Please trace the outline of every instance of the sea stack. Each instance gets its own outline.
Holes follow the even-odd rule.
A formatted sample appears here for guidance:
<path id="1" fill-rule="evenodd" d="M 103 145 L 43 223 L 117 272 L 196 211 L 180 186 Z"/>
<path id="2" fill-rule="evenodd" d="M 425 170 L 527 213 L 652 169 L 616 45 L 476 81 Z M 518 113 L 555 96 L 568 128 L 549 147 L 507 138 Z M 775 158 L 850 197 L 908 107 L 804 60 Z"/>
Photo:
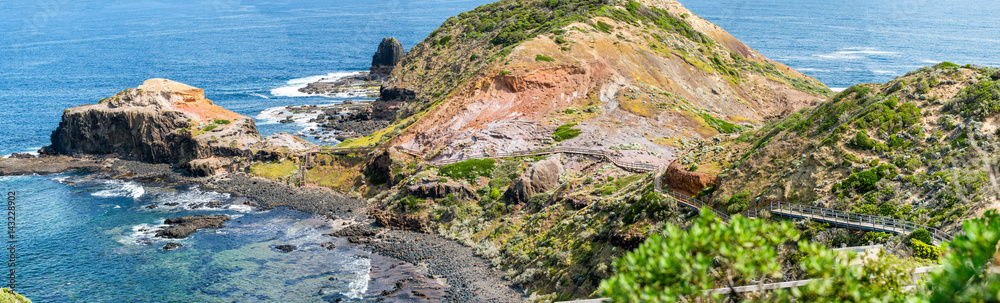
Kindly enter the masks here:
<path id="1" fill-rule="evenodd" d="M 374 79 L 376 79 L 388 77 L 396 65 L 401 61 L 405 54 L 405 52 L 401 44 L 394 38 L 383 38 L 376 52 L 373 56 L 372 65 L 370 69 L 370 76 Z"/>

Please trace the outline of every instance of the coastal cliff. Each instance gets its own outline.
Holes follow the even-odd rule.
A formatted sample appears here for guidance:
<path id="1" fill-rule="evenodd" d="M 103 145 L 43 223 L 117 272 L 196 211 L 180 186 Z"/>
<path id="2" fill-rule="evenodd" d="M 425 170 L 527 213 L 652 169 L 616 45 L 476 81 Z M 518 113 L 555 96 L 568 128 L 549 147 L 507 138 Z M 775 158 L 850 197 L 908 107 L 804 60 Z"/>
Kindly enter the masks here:
<path id="1" fill-rule="evenodd" d="M 49 153 L 70 154 L 116 154 L 122 157 L 157 163 L 186 163 L 192 159 L 217 157 L 249 156 L 249 146 L 262 141 L 253 120 L 247 117 L 225 109 L 205 98 L 203 90 L 180 83 L 164 79 L 149 79 L 135 89 L 127 89 L 95 104 L 78 106 L 66 110 L 58 127 L 51 135 L 52 145 L 44 150 Z"/>

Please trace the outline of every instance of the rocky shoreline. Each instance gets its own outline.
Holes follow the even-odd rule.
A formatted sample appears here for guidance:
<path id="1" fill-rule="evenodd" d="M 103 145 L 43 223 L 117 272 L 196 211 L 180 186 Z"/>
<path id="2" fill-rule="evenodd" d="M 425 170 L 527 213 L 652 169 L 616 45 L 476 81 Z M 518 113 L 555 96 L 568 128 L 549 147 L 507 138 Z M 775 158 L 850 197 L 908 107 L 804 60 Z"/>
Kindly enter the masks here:
<path id="1" fill-rule="evenodd" d="M 321 105 L 287 106 L 279 113 L 284 116 L 278 123 L 296 123 L 295 116 L 315 116 L 307 121 L 317 125 L 317 129 L 306 131 L 302 134 L 322 142 L 340 142 L 348 139 L 366 136 L 378 130 L 389 126 L 391 121 L 383 119 L 367 119 L 361 115 L 372 105 L 374 101 L 355 101 L 349 100 L 339 104 Z"/>
<path id="2" fill-rule="evenodd" d="M 369 290 L 365 296 L 366 300 L 385 302 L 409 302 L 415 300 L 425 300 L 445 302 L 523 302 L 524 294 L 502 278 L 504 274 L 490 267 L 489 261 L 474 255 L 474 249 L 436 235 L 376 227 L 368 216 L 366 201 L 346 197 L 328 188 L 314 187 L 294 187 L 267 179 L 236 172 L 200 178 L 166 163 L 150 163 L 107 156 L 92 156 L 74 157 L 44 154 L 38 157 L 0 158 L 0 176 L 19 175 L 47 175 L 74 171 L 82 173 L 97 174 L 103 177 L 161 185 L 197 184 L 208 190 L 227 193 L 252 199 L 265 208 L 282 206 L 347 222 L 358 222 L 330 236 L 347 238 L 350 243 L 372 249 L 372 270 Z M 213 223 L 224 218 L 213 218 Z M 177 247 L 163 248 L 169 250 Z"/>

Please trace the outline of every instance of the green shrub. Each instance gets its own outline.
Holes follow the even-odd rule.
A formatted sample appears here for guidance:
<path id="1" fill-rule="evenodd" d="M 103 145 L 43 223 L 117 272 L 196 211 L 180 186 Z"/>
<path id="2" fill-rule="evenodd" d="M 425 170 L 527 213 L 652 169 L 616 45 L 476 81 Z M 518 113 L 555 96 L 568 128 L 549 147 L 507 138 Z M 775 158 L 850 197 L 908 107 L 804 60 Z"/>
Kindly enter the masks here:
<path id="1" fill-rule="evenodd" d="M 1000 112 L 1000 81 L 980 81 L 961 90 L 949 104 L 949 108 L 955 110 L 960 110 L 963 116 L 982 119 L 996 113 Z"/>
<path id="2" fill-rule="evenodd" d="M 858 131 L 852 143 L 853 146 L 859 149 L 864 150 L 872 150 L 876 143 L 871 140 L 864 129 Z"/>
<path id="3" fill-rule="evenodd" d="M 501 198 L 501 193 L 499 189 L 497 188 L 491 188 L 490 190 L 489 197 L 493 200 L 499 200 L 500 196 Z"/>
<path id="4" fill-rule="evenodd" d="M 959 65 L 951 62 L 945 61 L 938 64 L 937 63 L 937 67 L 942 68 L 956 68 L 960 67 Z"/>
<path id="5" fill-rule="evenodd" d="M 612 29 L 612 26 L 609 24 L 602 21 L 597 21 L 597 22 L 594 27 L 601 31 L 606 33 L 610 33 Z"/>
<path id="6" fill-rule="evenodd" d="M 445 46 L 449 43 L 452 38 L 452 36 L 450 35 L 446 35 L 439 39 L 436 44 L 439 46 Z"/>
<path id="7" fill-rule="evenodd" d="M 924 243 L 933 243 L 932 238 L 932 236 L 930 232 L 924 229 L 916 229 L 907 236 L 907 239 L 915 239 L 920 241 Z"/>
<path id="8" fill-rule="evenodd" d="M 942 249 L 938 247 L 931 245 L 917 239 L 910 239 L 909 245 L 913 250 L 914 256 L 925 259 L 934 260 L 939 259 L 942 254 Z"/>
<path id="9" fill-rule="evenodd" d="M 751 198 L 751 194 L 748 190 L 744 190 L 736 194 L 735 194 L 728 199 L 726 203 L 727 207 L 726 209 L 729 214 L 734 214 L 739 213 L 746 209 L 750 202 Z"/>
<path id="10" fill-rule="evenodd" d="M 477 60 L 478 56 L 477 54 L 471 54 L 469 58 L 470 61 L 474 61 Z"/>
<path id="11" fill-rule="evenodd" d="M 555 61 L 555 59 L 551 57 L 546 56 L 539 54 L 535 57 L 536 62 L 537 61 L 540 61 L 551 62 Z"/>
<path id="12" fill-rule="evenodd" d="M 721 133 L 737 133 L 742 131 L 741 127 L 720 119 L 717 119 L 706 113 L 703 113 L 699 116 L 704 119 L 707 124 L 715 129 Z"/>
<path id="13" fill-rule="evenodd" d="M 883 178 L 888 177 L 896 171 L 891 165 L 884 164 L 877 167 L 851 174 L 850 176 L 843 181 L 834 185 L 834 190 L 851 188 L 855 189 L 857 193 L 862 194 L 872 191 L 876 188 L 876 183 Z"/>
<path id="14" fill-rule="evenodd" d="M 614 194 L 614 193 L 619 189 L 612 184 L 610 184 L 605 186 L 600 190 L 600 193 L 605 196 Z"/>
<path id="15" fill-rule="evenodd" d="M 200 129 L 203 130 L 201 131 L 207 132 L 211 131 L 218 127 L 218 125 L 214 124 L 210 124 Z"/>
<path id="16" fill-rule="evenodd" d="M 222 125 L 226 125 L 231 123 L 231 121 L 230 120 L 220 119 L 215 119 L 214 122 L 215 124 Z"/>
<path id="17" fill-rule="evenodd" d="M 488 176 L 494 171 L 496 165 L 496 161 L 492 159 L 471 159 L 443 166 L 439 170 L 440 175 L 450 177 L 454 179 L 463 179 L 473 181 L 478 178 Z"/>
<path id="18" fill-rule="evenodd" d="M 642 245 L 615 261 L 616 274 L 600 283 L 601 294 L 616 302 L 701 302 L 705 295 L 702 290 L 716 287 L 716 283 L 724 281 L 738 285 L 750 284 L 750 280 L 768 277 L 775 278 L 781 275 L 778 248 L 786 241 L 795 241 L 799 234 L 789 223 L 775 223 L 735 216 L 729 224 L 717 220 L 711 211 L 704 208 L 688 229 L 667 223 L 662 233 L 653 233 Z"/>
<path id="19" fill-rule="evenodd" d="M 929 302 L 1000 302 L 1000 274 L 995 269 L 1000 263 L 1000 216 L 996 210 L 990 210 L 981 217 L 963 222 L 963 233 L 959 233 L 949 245 L 949 253 L 945 254 L 942 260 L 943 269 L 932 273 L 928 287 L 930 291 Z"/>
<path id="20" fill-rule="evenodd" d="M 559 142 L 577 137 L 581 132 L 581 130 L 572 128 L 578 124 L 574 123 L 571 123 L 569 124 L 565 124 L 558 127 L 555 131 L 552 136 L 555 141 Z"/>
<path id="21" fill-rule="evenodd" d="M 881 244 L 888 242 L 892 235 L 888 233 L 884 232 L 876 232 L 870 231 L 866 232 L 861 241 L 866 244 L 868 243 Z"/>

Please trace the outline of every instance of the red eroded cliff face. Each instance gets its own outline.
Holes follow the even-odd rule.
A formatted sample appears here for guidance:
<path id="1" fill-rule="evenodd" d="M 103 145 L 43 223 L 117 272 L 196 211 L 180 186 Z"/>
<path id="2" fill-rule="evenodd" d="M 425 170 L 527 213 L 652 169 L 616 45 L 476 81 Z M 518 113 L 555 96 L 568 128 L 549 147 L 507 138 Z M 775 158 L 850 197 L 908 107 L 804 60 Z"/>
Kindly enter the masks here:
<path id="1" fill-rule="evenodd" d="M 668 167 L 663 176 L 664 183 L 671 189 L 678 192 L 693 196 L 706 187 L 717 184 L 718 180 L 716 176 L 710 175 L 705 173 L 688 171 L 676 163 L 671 163 Z"/>
<path id="2" fill-rule="evenodd" d="M 383 97 L 402 113 L 395 118 L 398 124 L 387 143 L 443 158 L 485 152 L 505 152 L 552 145 L 552 132 L 560 125 L 575 123 L 581 135 L 558 143 L 565 146 L 597 148 L 623 147 L 646 152 L 627 154 L 635 160 L 661 165 L 672 162 L 682 150 L 678 141 L 704 139 L 721 133 L 714 121 L 754 126 L 820 101 L 828 91 L 821 83 L 761 55 L 713 24 L 692 14 L 675 1 L 650 1 L 644 5 L 668 13 L 694 33 L 665 28 L 648 22 L 596 15 L 583 22 L 567 22 L 565 26 L 530 38 L 489 59 L 468 54 L 487 54 L 495 48 L 488 38 L 476 38 L 463 23 L 477 23 L 474 13 L 465 19 L 449 20 L 424 42 L 414 46 L 393 73 L 384 90 L 404 90 L 413 93 L 405 100 Z M 610 8 L 630 15 L 620 4 L 611 0 Z M 445 44 L 435 37 L 450 37 Z"/>

